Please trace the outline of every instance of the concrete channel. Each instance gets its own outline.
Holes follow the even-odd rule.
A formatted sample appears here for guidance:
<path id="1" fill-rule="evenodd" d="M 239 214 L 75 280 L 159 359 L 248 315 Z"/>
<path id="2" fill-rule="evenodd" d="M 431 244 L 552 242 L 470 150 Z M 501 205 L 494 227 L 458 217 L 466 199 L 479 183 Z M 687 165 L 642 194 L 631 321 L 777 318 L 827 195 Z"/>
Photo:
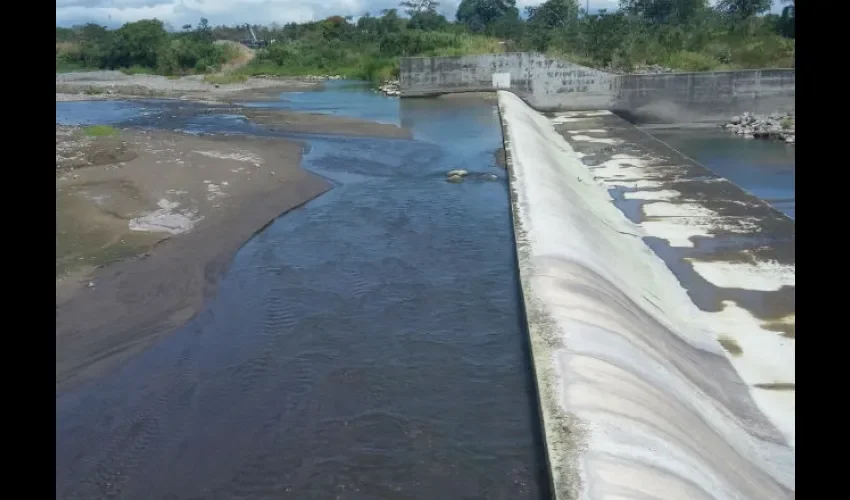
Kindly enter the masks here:
<path id="1" fill-rule="evenodd" d="M 520 275 L 554 498 L 766 499 L 795 497 L 795 409 L 794 220 L 606 110 L 561 112 L 546 116 L 534 110 L 513 92 L 498 91 Z"/>

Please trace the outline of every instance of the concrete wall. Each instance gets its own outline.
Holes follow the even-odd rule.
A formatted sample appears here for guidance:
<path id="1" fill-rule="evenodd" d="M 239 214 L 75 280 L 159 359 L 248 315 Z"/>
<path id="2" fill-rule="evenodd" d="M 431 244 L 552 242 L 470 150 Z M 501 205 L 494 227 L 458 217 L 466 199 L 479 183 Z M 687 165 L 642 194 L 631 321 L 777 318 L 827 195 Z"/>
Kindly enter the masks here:
<path id="1" fill-rule="evenodd" d="M 795 69 L 774 69 L 652 75 L 620 75 L 618 79 L 616 104 L 610 110 L 621 112 L 643 122 L 678 122 L 723 120 L 745 111 L 760 113 L 770 113 L 776 111 L 793 111 L 795 104 Z"/>
<path id="2" fill-rule="evenodd" d="M 491 91 L 502 88 L 515 93 L 538 109 L 560 109 L 567 105 L 572 109 L 608 109 L 613 103 L 616 79 L 614 75 L 536 53 L 508 53 L 471 56 L 422 58 L 405 58 L 401 60 L 400 77 L 401 97 L 431 96 L 445 93 L 479 91 Z"/>
<path id="3" fill-rule="evenodd" d="M 795 69 L 737 71 L 656 75 L 616 75 L 534 53 L 506 53 L 472 56 L 421 58 L 406 58 L 401 60 L 400 83 L 402 97 L 432 96 L 444 93 L 479 91 L 510 90 L 539 111 L 610 109 L 643 122 L 654 123 L 717 121 L 745 111 L 764 113 L 794 109 L 795 83 Z"/>

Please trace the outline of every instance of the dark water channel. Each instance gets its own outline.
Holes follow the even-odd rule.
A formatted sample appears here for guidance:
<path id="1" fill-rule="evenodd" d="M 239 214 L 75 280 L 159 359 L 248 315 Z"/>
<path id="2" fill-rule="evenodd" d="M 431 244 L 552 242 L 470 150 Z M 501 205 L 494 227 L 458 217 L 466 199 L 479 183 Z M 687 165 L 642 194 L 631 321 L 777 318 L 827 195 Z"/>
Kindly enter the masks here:
<path id="1" fill-rule="evenodd" d="M 548 497 L 526 337 L 522 322 L 505 175 L 493 161 L 502 139 L 494 102 L 469 99 L 445 101 L 401 101 L 338 85 L 325 92 L 288 95 L 277 106 L 358 116 L 406 125 L 414 131 L 415 141 L 309 136 L 305 166 L 337 184 L 329 193 L 276 221 L 242 248 L 208 308 L 190 323 L 112 373 L 57 398 L 56 498 L 199 499 L 271 498 L 324 499 L 527 499 Z M 57 121 L 98 123 L 111 122 L 187 129 L 196 132 L 245 132 L 249 127 L 239 117 L 207 115 L 185 104 L 105 103 L 57 103 Z M 454 168 L 498 174 L 501 180 L 446 184 L 443 173 Z"/>
<path id="2" fill-rule="evenodd" d="M 716 173 L 755 195 L 790 217 L 795 218 L 795 146 L 776 141 L 745 139 L 714 129 L 658 129 L 647 131 L 652 135 L 699 162 Z"/>

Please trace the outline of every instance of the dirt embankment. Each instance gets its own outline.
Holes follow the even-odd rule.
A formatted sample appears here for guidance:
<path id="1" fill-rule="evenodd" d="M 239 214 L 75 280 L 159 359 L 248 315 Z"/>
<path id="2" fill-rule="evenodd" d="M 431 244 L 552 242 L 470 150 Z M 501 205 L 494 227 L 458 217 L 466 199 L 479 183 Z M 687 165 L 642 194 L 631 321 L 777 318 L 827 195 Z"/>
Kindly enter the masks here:
<path id="1" fill-rule="evenodd" d="M 266 99 L 281 92 L 306 90 L 320 86 L 321 82 L 295 78 L 249 78 L 243 82 L 216 84 L 205 81 L 203 75 L 195 75 L 176 78 L 143 74 L 127 75 L 119 71 L 94 71 L 87 72 L 56 74 L 56 101 L 116 99 L 137 98 L 166 98 L 215 102 L 230 102 L 238 100 Z M 233 64 L 245 64 L 240 59 Z"/>
<path id="2" fill-rule="evenodd" d="M 228 40 L 218 40 L 214 44 L 229 46 L 236 55 L 234 58 L 223 66 L 220 73 L 225 74 L 229 73 L 246 65 L 256 57 L 256 51 L 240 43 Z"/>
<path id="3" fill-rule="evenodd" d="M 300 168 L 302 143 L 290 140 L 243 137 L 202 137 L 172 132 L 100 127 L 95 138 L 91 130 L 56 125 L 56 274 L 57 282 L 56 377 L 57 392 L 89 378 L 140 351 L 199 312 L 238 249 L 252 235 L 281 214 L 303 204 L 331 188 L 326 181 Z M 333 116 L 239 107 L 220 103 L 237 100 L 267 99 L 281 91 L 308 88 L 316 82 L 252 79 L 245 83 L 216 87 L 194 76 L 175 80 L 149 75 L 128 76 L 116 71 L 57 75 L 57 93 L 60 83 L 118 90 L 109 98 L 127 98 L 122 92 L 145 91 L 189 95 L 192 100 L 210 100 L 207 113 L 239 113 L 258 124 L 283 132 L 410 138 L 410 131 L 396 126 Z"/>
<path id="4" fill-rule="evenodd" d="M 411 130 L 394 125 L 371 122 L 359 119 L 329 115 L 300 113 L 279 109 L 234 107 L 225 109 L 224 112 L 243 115 L 252 122 L 263 126 L 274 131 L 297 133 L 326 133 L 351 136 L 376 136 L 406 139 L 411 138 Z"/>
<path id="5" fill-rule="evenodd" d="M 80 380 L 142 349 L 168 330 L 183 323 L 199 311 L 238 248 L 259 229 L 279 215 L 310 200 L 330 188 L 326 182 L 299 167 L 302 144 L 293 141 L 244 138 L 204 138 L 174 133 L 124 130 L 116 137 L 86 138 L 81 129 L 57 126 L 57 174 L 56 179 L 57 225 L 57 321 L 56 330 L 57 388 Z"/>

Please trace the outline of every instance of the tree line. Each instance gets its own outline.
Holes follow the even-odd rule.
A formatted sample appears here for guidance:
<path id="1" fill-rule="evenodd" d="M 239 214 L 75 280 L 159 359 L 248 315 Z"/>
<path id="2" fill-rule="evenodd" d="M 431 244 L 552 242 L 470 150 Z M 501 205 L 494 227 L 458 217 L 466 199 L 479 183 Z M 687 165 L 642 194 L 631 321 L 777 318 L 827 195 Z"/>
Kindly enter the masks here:
<path id="1" fill-rule="evenodd" d="M 705 0 L 621 0 L 618 11 L 589 13 L 583 10 L 577 0 L 549 0 L 520 12 L 514 0 L 461 0 L 453 22 L 439 13 L 437 0 L 403 0 L 397 8 L 356 18 L 336 16 L 313 22 L 252 27 L 258 37 L 275 42 L 258 51 L 254 62 L 241 70 L 242 74 L 342 74 L 349 77 L 381 80 L 397 74 L 398 59 L 405 56 L 458 55 L 504 51 L 539 51 L 563 57 L 578 63 L 614 71 L 630 71 L 642 65 L 660 65 L 679 70 L 696 71 L 727 68 L 794 67 L 795 30 L 795 0 L 786 0 L 781 14 L 768 14 L 771 0 L 721 0 L 714 8 Z M 214 44 L 215 39 L 239 41 L 250 37 L 246 26 L 211 26 L 204 18 L 193 28 L 190 24 L 169 32 L 159 20 L 141 20 L 111 31 L 97 24 L 57 29 L 57 70 L 73 68 L 134 68 L 166 74 L 204 73 L 216 68 L 233 56 L 225 45 Z"/>
<path id="2" fill-rule="evenodd" d="M 175 74 L 200 73 L 216 68 L 235 55 L 230 47 L 213 43 L 217 40 L 207 19 L 202 19 L 194 30 L 186 26 L 182 32 L 169 33 L 161 21 L 154 19 L 128 23 L 117 29 L 111 30 L 93 23 L 71 28 L 56 27 L 56 58 L 57 70 L 70 69 L 120 69 L 153 72 L 169 75 Z"/>

